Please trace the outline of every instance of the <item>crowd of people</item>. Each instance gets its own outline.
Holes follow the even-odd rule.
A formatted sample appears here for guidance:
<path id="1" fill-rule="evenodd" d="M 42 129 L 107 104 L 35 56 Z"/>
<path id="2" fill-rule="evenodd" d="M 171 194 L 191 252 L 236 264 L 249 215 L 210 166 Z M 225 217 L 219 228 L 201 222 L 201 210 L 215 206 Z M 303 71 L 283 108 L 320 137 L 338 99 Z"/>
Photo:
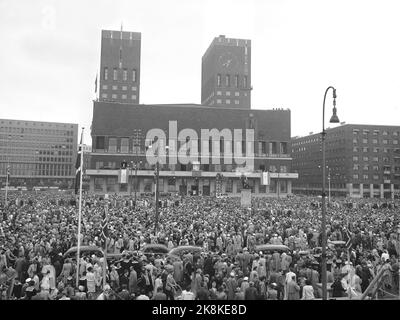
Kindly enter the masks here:
<path id="1" fill-rule="evenodd" d="M 82 210 L 81 245 L 97 246 L 119 258 L 105 262 L 102 256 L 85 253 L 80 254 L 79 268 L 75 257 L 65 259 L 64 254 L 69 248 L 77 245 L 78 233 L 78 200 L 65 193 L 30 193 L 9 193 L 7 209 L 2 203 L 0 239 L 0 299 L 56 300 L 93 299 L 154 300 L 304 300 L 321 298 L 321 199 L 296 196 L 288 198 L 253 198 L 251 208 L 241 208 L 240 198 L 185 197 L 175 196 L 162 198 L 156 232 L 154 203 L 151 198 L 141 197 L 136 203 L 131 199 L 113 195 L 107 199 L 92 195 L 83 195 Z M 378 294 L 398 295 L 399 287 L 400 226 L 400 200 L 368 199 L 334 199 L 327 207 L 327 243 L 351 239 L 352 246 L 349 252 L 341 246 L 329 245 L 327 252 L 327 277 L 330 297 L 358 297 L 365 291 L 382 268 L 387 269 Z M 164 244 L 169 249 L 185 245 L 202 247 L 201 251 L 187 252 L 178 258 L 162 254 L 144 255 L 141 250 L 145 244 Z M 290 248 L 287 252 L 274 251 L 268 252 L 259 251 L 256 246 L 261 244 L 282 244 Z M 108 219 L 108 237 L 105 244 L 102 237 L 102 221 L 106 210 Z"/>

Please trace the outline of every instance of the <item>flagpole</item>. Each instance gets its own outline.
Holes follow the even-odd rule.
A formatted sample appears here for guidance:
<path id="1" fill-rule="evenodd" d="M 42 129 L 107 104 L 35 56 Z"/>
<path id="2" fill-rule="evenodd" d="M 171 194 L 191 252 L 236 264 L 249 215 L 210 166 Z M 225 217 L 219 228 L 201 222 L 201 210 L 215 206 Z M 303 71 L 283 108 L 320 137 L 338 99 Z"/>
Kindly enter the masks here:
<path id="1" fill-rule="evenodd" d="M 104 289 L 107 283 L 106 281 L 107 267 L 107 238 L 105 235 L 104 240 L 104 244 L 105 242 L 104 249 L 104 253 L 103 270 L 103 289 Z M 105 208 L 106 222 L 108 218 L 108 202 L 105 207 Z M 102 232 L 104 232 L 103 228 L 102 227 Z M 104 225 L 104 222 L 103 223 Z"/>
<path id="2" fill-rule="evenodd" d="M 76 287 L 78 287 L 79 281 L 80 258 L 80 254 L 81 236 L 80 238 L 81 232 L 81 221 L 82 201 L 82 191 L 83 163 L 83 137 L 84 127 L 82 127 L 80 151 L 81 152 L 80 161 L 80 176 L 79 201 L 78 222 L 78 230 L 77 257 L 77 264 L 76 283 Z"/>

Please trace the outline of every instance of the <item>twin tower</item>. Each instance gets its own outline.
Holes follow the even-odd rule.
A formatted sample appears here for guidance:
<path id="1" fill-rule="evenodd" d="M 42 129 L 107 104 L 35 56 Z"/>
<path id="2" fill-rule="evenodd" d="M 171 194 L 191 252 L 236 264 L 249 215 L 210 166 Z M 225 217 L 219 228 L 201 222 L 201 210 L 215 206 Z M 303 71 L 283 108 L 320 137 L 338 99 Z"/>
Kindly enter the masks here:
<path id="1" fill-rule="evenodd" d="M 202 58 L 201 104 L 207 106 L 230 108 L 251 109 L 251 40 L 226 38 L 223 34 L 214 39 L 204 54 Z M 133 104 L 139 104 L 140 94 L 140 83 L 141 33 L 124 31 L 102 30 L 100 73 L 100 88 L 99 101 Z"/>

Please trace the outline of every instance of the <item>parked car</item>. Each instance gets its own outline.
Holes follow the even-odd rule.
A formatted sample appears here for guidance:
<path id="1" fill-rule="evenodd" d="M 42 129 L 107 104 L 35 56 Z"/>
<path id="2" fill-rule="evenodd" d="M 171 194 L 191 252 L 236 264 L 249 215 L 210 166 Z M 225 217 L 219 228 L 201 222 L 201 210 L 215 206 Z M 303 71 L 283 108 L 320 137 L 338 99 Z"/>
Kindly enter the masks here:
<path id="1" fill-rule="evenodd" d="M 94 254 L 99 257 L 104 257 L 104 253 L 102 249 L 96 246 L 81 246 L 80 249 L 80 256 L 85 255 L 92 255 Z M 75 247 L 72 247 L 65 252 L 63 256 L 63 260 L 68 259 L 66 258 L 76 259 L 77 251 L 77 246 L 73 246 Z"/>
<path id="2" fill-rule="evenodd" d="M 185 245 L 183 246 L 179 246 L 171 249 L 168 254 L 168 257 L 178 257 L 181 259 L 185 254 L 190 253 L 192 254 L 197 253 L 199 254 L 203 252 L 203 247 L 195 246 Z"/>

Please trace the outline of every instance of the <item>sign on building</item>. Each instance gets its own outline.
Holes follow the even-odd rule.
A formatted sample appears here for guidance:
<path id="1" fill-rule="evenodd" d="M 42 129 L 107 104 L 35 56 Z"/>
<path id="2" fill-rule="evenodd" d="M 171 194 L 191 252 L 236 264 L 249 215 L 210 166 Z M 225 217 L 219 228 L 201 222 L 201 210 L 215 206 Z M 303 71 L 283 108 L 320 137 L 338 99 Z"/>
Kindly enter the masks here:
<path id="1" fill-rule="evenodd" d="M 251 207 L 251 189 L 245 189 L 241 190 L 241 206 L 246 208 Z"/>
<path id="2" fill-rule="evenodd" d="M 268 171 L 266 172 L 262 172 L 261 179 L 261 184 L 264 185 L 270 185 L 270 176 Z"/>
<path id="3" fill-rule="evenodd" d="M 119 182 L 120 184 L 124 184 L 128 183 L 128 180 L 127 169 L 121 169 L 120 171 L 119 178 Z"/>

